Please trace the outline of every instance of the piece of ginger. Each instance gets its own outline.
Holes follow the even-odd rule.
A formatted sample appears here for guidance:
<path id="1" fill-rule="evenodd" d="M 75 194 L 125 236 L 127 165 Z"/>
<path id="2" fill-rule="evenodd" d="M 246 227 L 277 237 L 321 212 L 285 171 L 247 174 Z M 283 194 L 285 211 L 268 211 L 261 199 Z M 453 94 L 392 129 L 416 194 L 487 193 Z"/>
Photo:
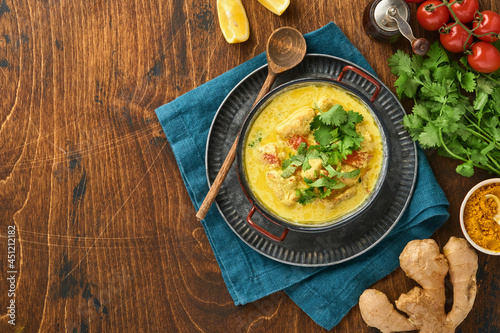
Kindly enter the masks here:
<path id="1" fill-rule="evenodd" d="M 447 244 L 443 247 L 443 254 L 440 253 L 439 248 L 435 241 L 430 239 L 415 240 L 408 243 L 399 258 L 401 267 L 408 277 L 416 281 L 423 288 L 417 287 L 404 294 L 395 302 L 397 309 L 407 314 L 408 317 L 397 311 L 382 292 L 372 289 L 368 289 L 361 295 L 359 303 L 361 314 L 365 322 L 370 326 L 378 328 L 382 333 L 418 330 L 422 333 L 429 332 L 454 332 L 457 326 L 463 321 L 470 311 L 473 305 L 477 291 L 476 274 L 478 266 L 476 253 L 469 245 L 466 240 L 461 238 L 451 237 Z M 449 313 L 445 314 L 445 278 L 448 274 L 453 287 L 453 306 Z"/>

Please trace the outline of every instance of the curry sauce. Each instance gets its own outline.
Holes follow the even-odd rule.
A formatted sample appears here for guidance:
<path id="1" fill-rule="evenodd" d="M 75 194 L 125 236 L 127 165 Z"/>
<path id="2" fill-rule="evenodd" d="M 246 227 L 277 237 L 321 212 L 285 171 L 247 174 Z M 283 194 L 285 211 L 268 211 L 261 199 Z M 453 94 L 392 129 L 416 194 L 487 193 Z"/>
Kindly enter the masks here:
<path id="1" fill-rule="evenodd" d="M 369 110 L 358 98 L 346 90 L 325 84 L 312 84 L 283 92 L 275 97 L 258 115 L 251 126 L 245 139 L 243 159 L 245 172 L 250 188 L 260 202 L 272 213 L 293 224 L 316 226 L 329 223 L 354 210 L 366 200 L 375 187 L 381 171 L 384 155 L 380 129 Z M 351 110 L 362 115 L 362 120 L 355 125 L 355 130 L 362 138 L 360 147 L 336 165 L 332 166 L 327 165 L 324 158 L 311 158 L 307 160 L 307 168 L 303 166 L 285 175 L 285 161 L 305 147 L 314 147 L 318 145 L 311 124 L 317 115 L 330 109 L 336 105 L 340 105 L 346 110 Z M 328 177 L 329 171 L 338 174 L 337 184 L 327 193 L 315 188 L 319 198 L 303 203 L 299 194 L 309 188 L 310 193 L 314 193 L 310 187 L 316 181 Z M 356 175 L 351 178 L 344 175 Z"/>

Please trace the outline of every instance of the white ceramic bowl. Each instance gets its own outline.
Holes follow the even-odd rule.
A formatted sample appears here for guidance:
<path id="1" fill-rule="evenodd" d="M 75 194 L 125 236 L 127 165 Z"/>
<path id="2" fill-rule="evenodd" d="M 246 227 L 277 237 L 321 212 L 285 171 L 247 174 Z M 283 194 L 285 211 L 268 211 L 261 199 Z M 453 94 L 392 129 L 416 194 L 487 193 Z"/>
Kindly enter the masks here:
<path id="1" fill-rule="evenodd" d="M 464 222 L 464 212 L 466 204 L 472 194 L 478 189 L 483 186 L 493 183 L 500 183 L 500 178 L 491 178 L 493 179 L 488 179 L 479 183 L 472 188 L 467 194 L 464 199 L 461 206 L 460 213 L 460 223 L 462 231 L 465 237 L 472 246 L 479 251 L 483 253 L 491 255 L 500 256 L 500 252 L 491 251 L 480 246 L 473 241 L 468 234 Z"/>

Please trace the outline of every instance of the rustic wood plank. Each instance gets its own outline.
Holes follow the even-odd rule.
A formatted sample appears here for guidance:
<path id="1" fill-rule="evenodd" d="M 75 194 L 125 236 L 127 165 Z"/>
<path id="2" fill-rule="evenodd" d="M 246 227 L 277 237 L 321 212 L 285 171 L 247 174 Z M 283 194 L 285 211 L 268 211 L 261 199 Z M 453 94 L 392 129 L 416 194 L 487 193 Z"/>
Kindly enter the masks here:
<path id="1" fill-rule="evenodd" d="M 172 152 L 154 112 L 155 108 L 172 100 L 264 51 L 267 38 L 275 28 L 288 25 L 307 33 L 334 21 L 368 60 L 383 82 L 392 88 L 395 78 L 389 71 L 385 60 L 398 49 L 411 50 L 405 39 L 391 45 L 374 42 L 363 33 L 361 22 L 362 10 L 368 1 L 293 1 L 281 17 L 272 14 L 256 1 L 244 0 L 252 33 L 247 43 L 226 44 L 218 25 L 215 1 L 148 0 L 125 2 L 113 0 L 78 1 L 52 0 L 0 0 L 0 240 L 0 280 L 6 281 L 6 234 L 9 226 L 15 226 L 17 234 L 16 263 L 16 328 L 29 332 L 147 332 L 151 331 L 188 332 L 324 332 L 281 291 L 243 307 L 233 305 L 204 231 L 198 222 Z M 479 293 L 475 306 L 460 328 L 462 332 L 500 332 L 499 309 L 497 305 L 499 260 L 480 254 Z M 442 246 L 451 235 L 461 235 L 457 217 L 461 201 L 468 189 L 490 175 L 480 172 L 470 179 L 459 177 L 453 171 L 456 163 L 429 151 L 431 165 L 450 202 L 451 217 L 433 237 Z M 374 285 L 393 300 L 414 285 L 399 269 Z M 332 332 L 376 332 L 365 325 L 356 305 Z M 3 281 L 0 285 L 0 332 L 13 331 L 5 311 L 9 298 Z M 499 1 L 486 0 L 479 2 L 484 9 L 500 10 Z M 436 34 L 424 31 L 412 22 L 415 35 L 435 39 Z"/>

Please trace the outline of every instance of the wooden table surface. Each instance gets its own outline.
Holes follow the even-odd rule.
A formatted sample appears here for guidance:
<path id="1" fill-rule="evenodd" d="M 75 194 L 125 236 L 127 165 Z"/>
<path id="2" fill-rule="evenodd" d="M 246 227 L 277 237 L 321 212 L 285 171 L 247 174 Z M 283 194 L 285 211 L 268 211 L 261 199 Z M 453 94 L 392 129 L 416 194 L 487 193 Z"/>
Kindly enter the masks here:
<path id="1" fill-rule="evenodd" d="M 409 51 L 409 42 L 402 40 L 392 45 L 373 42 L 362 30 L 362 11 L 368 0 L 294 0 L 281 17 L 274 15 L 254 0 L 243 0 L 251 28 L 250 40 L 240 44 L 227 44 L 219 28 L 215 1 L 147 0 L 138 1 L 0 0 L 0 215 L 1 227 L 0 268 L 0 332 L 278 332 L 324 332 L 282 291 L 245 306 L 235 306 L 230 297 L 204 231 L 195 218 L 195 210 L 189 198 L 172 152 L 155 114 L 155 109 L 264 51 L 267 38 L 274 29 L 288 24 L 307 34 L 333 20 L 367 59 L 385 84 L 391 87 L 395 80 L 387 65 L 387 58 L 398 49 Z M 500 332 L 499 287 L 500 258 L 479 254 L 478 295 L 474 307 L 459 329 L 463 332 Z M 491 176 L 481 171 L 468 180 L 453 172 L 457 163 L 428 151 L 432 168 L 450 203 L 450 218 L 433 236 L 441 246 L 452 236 L 462 236 L 458 216 L 460 204 L 467 191 L 477 182 Z M 16 327 L 9 324 L 6 309 L 11 298 L 8 294 L 7 238 L 13 225 L 16 231 L 15 283 Z M 398 269 L 374 285 L 393 300 L 415 285 Z M 377 332 L 362 321 L 356 305 L 332 332 Z M 500 11 L 498 0 L 482 0 L 480 8 Z M 412 19 L 415 35 L 434 39 L 436 34 L 420 30 Z"/>

